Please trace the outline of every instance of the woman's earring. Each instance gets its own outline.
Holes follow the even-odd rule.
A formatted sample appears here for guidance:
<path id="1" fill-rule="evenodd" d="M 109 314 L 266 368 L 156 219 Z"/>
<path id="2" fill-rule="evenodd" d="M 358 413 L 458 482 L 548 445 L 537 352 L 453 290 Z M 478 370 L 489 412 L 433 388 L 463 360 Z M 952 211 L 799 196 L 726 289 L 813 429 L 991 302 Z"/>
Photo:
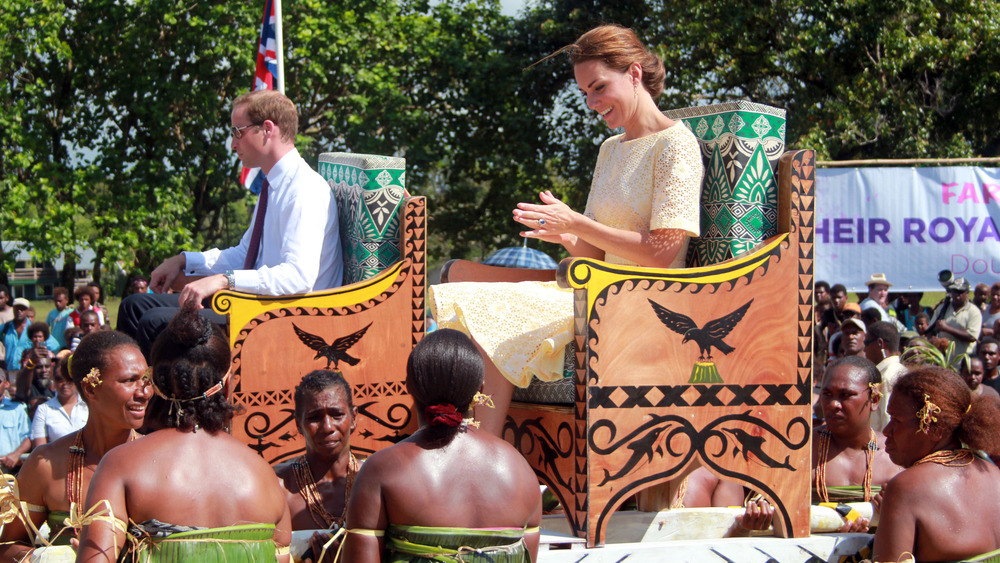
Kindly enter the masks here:
<path id="1" fill-rule="evenodd" d="M 633 80 L 634 94 L 634 98 L 637 98 L 638 96 L 638 88 L 637 81 L 635 80 Z"/>

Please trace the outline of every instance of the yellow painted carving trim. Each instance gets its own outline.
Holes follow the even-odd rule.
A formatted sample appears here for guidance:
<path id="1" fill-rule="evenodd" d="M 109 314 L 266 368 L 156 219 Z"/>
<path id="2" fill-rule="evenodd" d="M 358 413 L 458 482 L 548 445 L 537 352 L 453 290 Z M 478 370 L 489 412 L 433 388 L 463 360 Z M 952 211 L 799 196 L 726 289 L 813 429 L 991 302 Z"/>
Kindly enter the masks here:
<path id="1" fill-rule="evenodd" d="M 284 308 L 299 307 L 337 308 L 361 304 L 376 298 L 388 290 L 397 279 L 407 260 L 403 260 L 386 269 L 374 278 L 339 288 L 306 294 L 276 297 L 250 294 L 225 290 L 218 292 L 212 300 L 213 309 L 219 314 L 229 314 L 230 334 L 230 346 L 234 345 L 240 332 L 252 319 L 265 312 Z"/>
<path id="2" fill-rule="evenodd" d="M 586 289 L 588 294 L 588 312 L 592 310 L 597 297 L 609 286 L 627 280 L 646 280 L 676 282 L 691 284 L 711 284 L 727 282 L 749 274 L 769 260 L 773 250 L 789 238 L 789 234 L 785 233 L 772 238 L 770 242 L 749 254 L 721 264 L 697 268 L 675 269 L 645 268 L 621 266 L 610 266 L 626 273 L 612 272 L 593 266 L 604 262 L 588 259 L 575 259 L 570 266 L 568 280 L 569 286 L 576 289 Z M 579 279 L 587 279 L 582 283 L 576 282 Z"/>

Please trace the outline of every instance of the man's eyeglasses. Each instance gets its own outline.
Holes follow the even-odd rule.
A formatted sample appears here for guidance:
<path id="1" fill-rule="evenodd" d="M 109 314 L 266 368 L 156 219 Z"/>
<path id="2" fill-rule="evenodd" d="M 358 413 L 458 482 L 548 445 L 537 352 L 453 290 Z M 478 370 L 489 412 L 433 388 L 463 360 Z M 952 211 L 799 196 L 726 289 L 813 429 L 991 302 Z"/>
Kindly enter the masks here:
<path id="1" fill-rule="evenodd" d="M 263 125 L 263 123 L 254 123 L 238 128 L 234 126 L 230 126 L 232 137 L 236 139 L 241 139 L 243 135 L 243 130 L 250 127 Z"/>

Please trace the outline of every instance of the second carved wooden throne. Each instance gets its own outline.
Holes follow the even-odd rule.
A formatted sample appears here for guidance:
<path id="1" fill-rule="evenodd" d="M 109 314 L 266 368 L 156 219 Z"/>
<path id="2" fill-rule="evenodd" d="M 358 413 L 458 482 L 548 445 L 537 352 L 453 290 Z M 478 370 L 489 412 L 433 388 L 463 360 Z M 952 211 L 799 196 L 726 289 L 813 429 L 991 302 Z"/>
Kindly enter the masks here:
<path id="1" fill-rule="evenodd" d="M 784 536 L 809 535 L 812 334 L 813 157 L 812 151 L 776 152 L 761 141 L 771 123 L 750 119 L 773 115 L 770 108 L 745 103 L 719 108 L 700 108 L 678 116 L 699 135 L 708 165 L 702 205 L 702 230 L 712 237 L 695 243 L 689 262 L 700 265 L 684 269 L 625 268 L 590 259 L 565 259 L 556 276 L 561 286 L 575 289 L 575 369 L 570 405 L 512 403 L 503 436 L 522 452 L 540 478 L 561 500 L 573 531 L 591 546 L 602 545 L 610 514 L 636 493 L 670 483 L 694 463 L 701 463 L 722 479 L 736 481 L 763 494 L 776 508 L 775 531 Z M 519 275 L 468 262 L 452 261 L 442 277 L 448 281 L 487 281 Z M 771 218 L 775 229 L 760 241 L 735 241 L 733 225 L 744 219 L 753 226 L 757 214 Z M 748 194 L 774 193 L 773 217 L 754 208 L 754 201 L 729 205 L 712 200 L 736 195 L 749 182 Z M 527 279 L 543 279 L 546 275 L 529 270 Z M 739 136 L 757 137 L 757 147 Z M 713 255 L 725 261 L 707 266 Z M 757 176 L 747 180 L 742 172 Z"/>

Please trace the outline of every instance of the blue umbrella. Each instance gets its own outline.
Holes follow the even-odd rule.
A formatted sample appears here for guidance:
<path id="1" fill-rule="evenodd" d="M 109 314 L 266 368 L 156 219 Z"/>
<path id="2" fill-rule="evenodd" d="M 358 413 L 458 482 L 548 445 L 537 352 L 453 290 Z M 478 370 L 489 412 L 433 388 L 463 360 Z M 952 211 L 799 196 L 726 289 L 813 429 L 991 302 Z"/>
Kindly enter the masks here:
<path id="1" fill-rule="evenodd" d="M 539 250 L 528 248 L 525 240 L 525 245 L 518 247 L 509 247 L 498 250 L 487 257 L 482 264 L 515 268 L 540 269 L 554 269 L 558 266 L 555 260 L 543 252 Z"/>

